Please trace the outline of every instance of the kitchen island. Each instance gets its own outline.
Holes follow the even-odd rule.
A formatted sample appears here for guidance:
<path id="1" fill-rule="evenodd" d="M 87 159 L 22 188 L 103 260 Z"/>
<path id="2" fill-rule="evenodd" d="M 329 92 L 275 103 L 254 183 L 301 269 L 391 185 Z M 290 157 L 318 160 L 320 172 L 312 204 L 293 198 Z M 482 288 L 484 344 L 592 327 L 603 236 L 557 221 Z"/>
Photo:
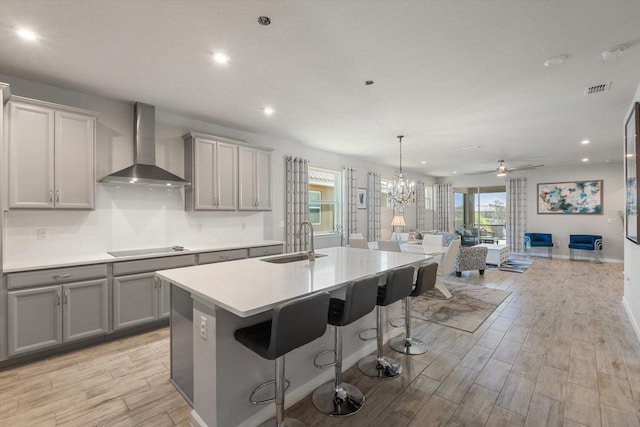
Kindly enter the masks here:
<path id="1" fill-rule="evenodd" d="M 261 358 L 234 340 L 233 334 L 236 329 L 269 319 L 272 308 L 285 301 L 320 291 L 339 293 L 346 283 L 369 275 L 385 273 L 393 268 L 424 263 L 431 256 L 340 247 L 318 250 L 319 257 L 313 263 L 306 260 L 287 263 L 272 263 L 264 261 L 275 257 L 249 259 L 159 271 L 156 276 L 171 283 L 171 380 L 193 406 L 191 423 L 195 426 L 217 427 L 222 426 L 255 425 L 273 416 L 274 405 L 254 406 L 249 403 L 249 395 L 256 386 L 274 377 L 274 363 Z M 323 337 L 286 355 L 286 374 L 291 383 L 286 400 L 288 406 L 333 377 L 333 369 L 317 370 L 311 361 L 318 351 L 333 348 L 332 332 L 329 328 Z M 344 369 L 356 364 L 357 360 L 375 349 L 375 342 L 364 343 L 358 339 L 359 330 L 376 325 L 373 312 L 344 329 Z M 400 302 L 392 310 L 399 312 Z"/>

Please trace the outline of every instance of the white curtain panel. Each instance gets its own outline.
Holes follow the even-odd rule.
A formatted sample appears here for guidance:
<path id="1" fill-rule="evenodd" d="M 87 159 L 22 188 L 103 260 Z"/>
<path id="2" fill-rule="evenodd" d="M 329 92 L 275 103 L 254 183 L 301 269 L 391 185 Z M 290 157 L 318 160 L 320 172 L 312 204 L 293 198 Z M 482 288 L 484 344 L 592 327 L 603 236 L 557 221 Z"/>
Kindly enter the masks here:
<path id="1" fill-rule="evenodd" d="M 343 203 L 342 224 L 342 245 L 349 245 L 349 237 L 351 233 L 357 232 L 357 190 L 356 169 L 347 167 L 343 167 L 342 170 Z"/>
<path id="2" fill-rule="evenodd" d="M 367 176 L 367 240 L 373 242 L 380 239 L 381 231 L 381 181 L 380 175 L 370 171 Z"/>
<path id="3" fill-rule="evenodd" d="M 434 184 L 434 202 L 435 206 L 434 219 L 434 230 L 452 232 L 454 224 L 454 194 L 452 184 Z"/>
<path id="4" fill-rule="evenodd" d="M 416 195 L 416 228 L 418 231 L 422 230 L 426 230 L 425 218 L 426 214 L 425 203 L 425 186 L 424 182 L 417 182 L 415 187 Z"/>
<path id="5" fill-rule="evenodd" d="M 506 201 L 507 217 L 506 238 L 512 252 L 520 253 L 524 252 L 524 234 L 526 230 L 527 189 L 527 182 L 526 178 L 515 178 L 513 179 L 506 179 Z"/>
<path id="6" fill-rule="evenodd" d="M 307 226 L 301 234 L 301 238 L 297 238 L 296 233 L 299 231 L 301 223 L 309 220 L 308 181 L 308 160 L 299 158 L 287 157 L 286 162 L 286 252 L 294 252 L 306 250 L 308 244 L 311 236 Z"/>

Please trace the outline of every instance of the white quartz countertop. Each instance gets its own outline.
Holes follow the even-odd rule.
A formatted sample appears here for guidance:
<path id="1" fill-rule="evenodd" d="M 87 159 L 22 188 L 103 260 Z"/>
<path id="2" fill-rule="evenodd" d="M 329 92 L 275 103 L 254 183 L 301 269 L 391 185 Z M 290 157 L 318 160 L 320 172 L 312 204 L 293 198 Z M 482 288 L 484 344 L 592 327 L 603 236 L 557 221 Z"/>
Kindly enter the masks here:
<path id="1" fill-rule="evenodd" d="M 344 247 L 333 247 L 315 251 L 328 256 L 317 258 L 314 263 L 307 260 L 280 264 L 266 262 L 262 260 L 281 256 L 257 258 L 157 271 L 156 275 L 190 292 L 192 296 L 206 303 L 221 307 L 241 317 L 248 317 L 271 309 L 282 302 L 318 291 L 329 291 L 334 290 L 353 280 L 406 265 L 418 265 L 430 259 L 430 255 L 381 251 Z"/>
<path id="2" fill-rule="evenodd" d="M 257 247 L 276 245 L 281 245 L 285 242 L 270 240 L 256 240 L 252 241 L 217 243 L 209 245 L 194 245 L 184 244 L 185 250 L 181 251 L 150 254 L 121 257 L 114 257 L 106 252 L 89 253 L 64 256 L 58 256 L 54 254 L 41 254 L 36 258 L 9 260 L 3 260 L 3 273 L 8 273 L 32 270 L 75 266 L 93 264 L 118 262 L 142 259 L 147 259 L 171 256 L 187 255 L 191 254 Z M 115 248 L 118 249 L 141 249 L 139 248 Z"/>

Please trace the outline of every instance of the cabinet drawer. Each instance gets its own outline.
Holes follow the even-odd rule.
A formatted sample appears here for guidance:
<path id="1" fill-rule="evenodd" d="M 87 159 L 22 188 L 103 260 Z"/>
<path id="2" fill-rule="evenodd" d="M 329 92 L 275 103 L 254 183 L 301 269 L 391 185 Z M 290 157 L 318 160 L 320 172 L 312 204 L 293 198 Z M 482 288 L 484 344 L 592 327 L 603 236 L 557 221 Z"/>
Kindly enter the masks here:
<path id="1" fill-rule="evenodd" d="M 236 250 L 216 251 L 218 252 L 203 253 L 199 254 L 199 264 L 203 264 L 221 262 L 234 260 L 247 258 L 247 249 L 234 249 Z"/>
<path id="2" fill-rule="evenodd" d="M 133 261 L 118 262 L 114 263 L 113 270 L 114 277 L 115 276 L 145 272 L 150 272 L 167 269 L 183 267 L 195 265 L 195 255 L 184 255 L 150 259 Z"/>
<path id="3" fill-rule="evenodd" d="M 272 245 L 274 246 L 269 246 L 249 248 L 249 257 L 258 257 L 270 255 L 283 254 L 283 245 Z"/>
<path id="4" fill-rule="evenodd" d="M 98 278 L 102 278 L 107 276 L 107 269 L 105 264 L 93 265 L 54 269 L 50 269 L 16 273 L 11 273 L 7 275 L 7 285 L 9 289 L 21 288 L 56 283 L 66 283 L 72 281 L 77 281 Z"/>

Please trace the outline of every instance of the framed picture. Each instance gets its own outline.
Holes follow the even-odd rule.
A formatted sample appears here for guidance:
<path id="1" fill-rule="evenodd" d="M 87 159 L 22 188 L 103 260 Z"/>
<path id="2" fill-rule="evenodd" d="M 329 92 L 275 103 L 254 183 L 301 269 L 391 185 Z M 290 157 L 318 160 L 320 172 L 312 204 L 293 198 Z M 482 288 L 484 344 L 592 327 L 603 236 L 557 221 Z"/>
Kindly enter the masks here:
<path id="1" fill-rule="evenodd" d="M 358 188 L 357 193 L 357 208 L 360 209 L 366 209 L 367 207 L 367 189 L 365 188 Z"/>
<path id="2" fill-rule="evenodd" d="M 561 182 L 555 183 L 540 183 L 537 187 L 538 214 L 603 214 L 603 180 L 595 180 L 593 181 Z"/>
<path id="3" fill-rule="evenodd" d="M 638 245 L 638 230 L 640 227 L 640 223 L 638 215 L 638 189 L 637 180 L 639 173 L 639 165 L 637 159 L 637 155 L 640 148 L 640 136 L 638 131 L 640 127 L 640 103 L 635 102 L 625 125 L 625 190 L 626 195 L 625 218 L 625 234 L 627 239 Z"/>

